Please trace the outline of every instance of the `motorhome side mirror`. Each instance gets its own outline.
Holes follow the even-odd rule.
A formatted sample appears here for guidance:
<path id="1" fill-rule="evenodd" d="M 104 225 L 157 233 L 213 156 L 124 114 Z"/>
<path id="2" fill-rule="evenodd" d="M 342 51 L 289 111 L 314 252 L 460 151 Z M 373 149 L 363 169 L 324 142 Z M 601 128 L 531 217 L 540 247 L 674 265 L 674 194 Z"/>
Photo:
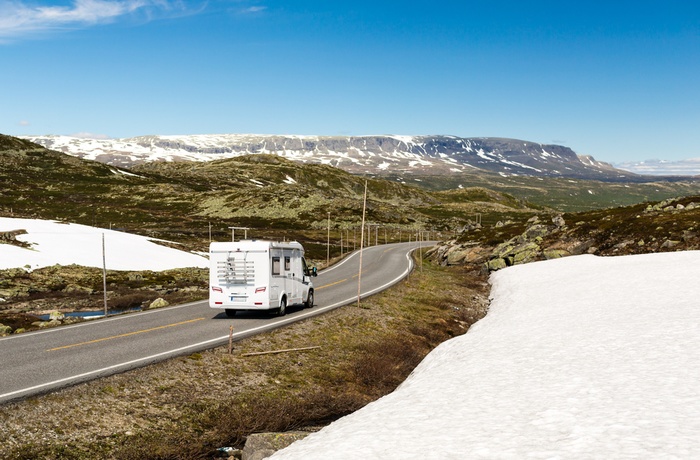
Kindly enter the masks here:
<path id="1" fill-rule="evenodd" d="M 318 275 L 318 271 L 316 267 L 312 267 L 312 276 L 315 277 Z"/>

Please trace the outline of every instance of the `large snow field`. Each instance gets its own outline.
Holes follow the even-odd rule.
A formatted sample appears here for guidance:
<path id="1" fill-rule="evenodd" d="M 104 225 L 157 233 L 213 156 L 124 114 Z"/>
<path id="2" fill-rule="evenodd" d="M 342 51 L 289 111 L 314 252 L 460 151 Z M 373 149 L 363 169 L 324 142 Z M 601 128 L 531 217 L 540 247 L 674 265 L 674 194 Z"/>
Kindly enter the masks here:
<path id="1" fill-rule="evenodd" d="M 586 255 L 511 267 L 492 274 L 492 301 L 489 313 L 465 334 L 444 343 L 431 352 L 396 391 L 273 455 L 276 459 L 700 459 L 700 251 L 605 258 Z"/>
<path id="2" fill-rule="evenodd" d="M 63 265 L 76 264 L 91 267 L 103 267 L 102 240 L 104 234 L 105 258 L 107 269 L 114 270 L 145 270 L 160 271 L 174 268 L 191 267 L 208 268 L 208 259 L 195 254 L 166 247 L 153 242 L 158 240 L 128 233 L 76 224 L 67 224 L 54 221 L 0 217 L 0 233 L 21 229 L 26 230 L 27 234 L 18 235 L 15 239 L 32 244 L 30 248 L 23 248 L 7 244 L 0 244 L 0 269 L 27 267 L 31 270 L 56 264 Z"/>

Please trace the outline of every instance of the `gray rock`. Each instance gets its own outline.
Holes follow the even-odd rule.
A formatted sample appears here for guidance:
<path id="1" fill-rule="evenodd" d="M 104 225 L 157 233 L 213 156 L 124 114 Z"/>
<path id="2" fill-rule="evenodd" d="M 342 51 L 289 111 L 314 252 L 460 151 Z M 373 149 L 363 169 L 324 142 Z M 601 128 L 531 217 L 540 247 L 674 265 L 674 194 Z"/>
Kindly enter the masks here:
<path id="1" fill-rule="evenodd" d="M 513 259 L 513 264 L 520 264 L 530 262 L 536 260 L 541 251 L 541 249 L 537 243 L 533 242 L 529 242 L 521 245 L 515 248 L 512 253 Z"/>
<path id="2" fill-rule="evenodd" d="M 498 245 L 493 251 L 493 258 L 503 258 L 510 254 L 516 246 L 513 241 L 510 240 L 505 242 Z"/>
<path id="3" fill-rule="evenodd" d="M 495 258 L 497 259 L 492 259 L 487 262 L 487 270 L 490 271 L 496 271 L 507 267 L 506 261 L 504 259 L 500 258 Z"/>
<path id="4" fill-rule="evenodd" d="M 526 240 L 530 240 L 534 239 L 538 237 L 542 237 L 546 236 L 549 232 L 549 230 L 546 225 L 540 224 L 535 224 L 527 229 L 523 234 L 523 235 Z"/>
<path id="5" fill-rule="evenodd" d="M 12 287 L 4 289 L 0 289 L 0 297 L 7 299 L 27 297 L 29 296 L 29 287 L 19 286 L 17 287 Z"/>
<path id="6" fill-rule="evenodd" d="M 158 298 L 151 302 L 151 303 L 148 308 L 150 309 L 159 308 L 165 307 L 169 305 L 169 302 L 162 298 Z"/>
<path id="7" fill-rule="evenodd" d="M 310 434 L 309 432 L 293 431 L 294 432 L 270 433 L 260 433 L 248 435 L 243 451 L 242 460 L 262 460 L 274 454 L 275 452 L 284 448 L 296 441 L 304 438 Z"/>
<path id="8" fill-rule="evenodd" d="M 555 259 L 568 256 L 571 255 L 568 251 L 561 249 L 545 249 L 543 252 L 544 257 L 548 260 Z"/>
<path id="9" fill-rule="evenodd" d="M 485 251 L 482 247 L 478 246 L 467 247 L 461 246 L 456 246 L 447 250 L 445 254 L 445 259 L 446 265 L 456 265 L 477 262 L 485 257 Z"/>
<path id="10" fill-rule="evenodd" d="M 91 294 L 94 292 L 93 289 L 86 287 L 81 286 L 74 284 L 68 284 L 63 290 L 63 292 L 70 293 L 78 293 Z"/>

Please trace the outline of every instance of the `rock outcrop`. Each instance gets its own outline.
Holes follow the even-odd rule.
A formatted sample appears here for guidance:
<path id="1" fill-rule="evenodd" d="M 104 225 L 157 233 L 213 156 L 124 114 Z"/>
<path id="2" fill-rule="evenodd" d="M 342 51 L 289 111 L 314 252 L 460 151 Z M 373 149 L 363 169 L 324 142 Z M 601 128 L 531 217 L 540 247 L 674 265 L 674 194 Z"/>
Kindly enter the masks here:
<path id="1" fill-rule="evenodd" d="M 548 216 L 544 214 L 530 218 L 518 236 L 509 238 L 494 246 L 483 243 L 484 240 L 495 240 L 493 235 L 507 226 L 499 221 L 492 229 L 485 229 L 488 238 L 481 229 L 474 232 L 465 231 L 459 239 L 442 243 L 429 255 L 441 265 L 466 265 L 479 266 L 481 270 L 490 272 L 514 265 L 540 260 L 545 260 L 581 254 L 620 255 L 667 251 L 700 249 L 700 207 L 697 203 L 697 197 L 668 199 L 655 204 L 643 205 L 573 214 Z"/>

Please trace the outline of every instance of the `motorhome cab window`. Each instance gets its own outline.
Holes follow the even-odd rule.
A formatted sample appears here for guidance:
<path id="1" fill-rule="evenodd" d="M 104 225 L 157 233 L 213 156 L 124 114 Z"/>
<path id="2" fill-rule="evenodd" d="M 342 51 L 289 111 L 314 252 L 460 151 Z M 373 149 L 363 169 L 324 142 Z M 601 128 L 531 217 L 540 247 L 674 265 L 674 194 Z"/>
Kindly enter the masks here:
<path id="1" fill-rule="evenodd" d="M 280 257 L 272 257 L 272 275 L 280 275 L 281 271 L 280 270 Z"/>
<path id="2" fill-rule="evenodd" d="M 291 269 L 291 261 L 289 256 L 285 256 L 284 261 L 285 272 L 286 271 L 290 271 Z"/>

